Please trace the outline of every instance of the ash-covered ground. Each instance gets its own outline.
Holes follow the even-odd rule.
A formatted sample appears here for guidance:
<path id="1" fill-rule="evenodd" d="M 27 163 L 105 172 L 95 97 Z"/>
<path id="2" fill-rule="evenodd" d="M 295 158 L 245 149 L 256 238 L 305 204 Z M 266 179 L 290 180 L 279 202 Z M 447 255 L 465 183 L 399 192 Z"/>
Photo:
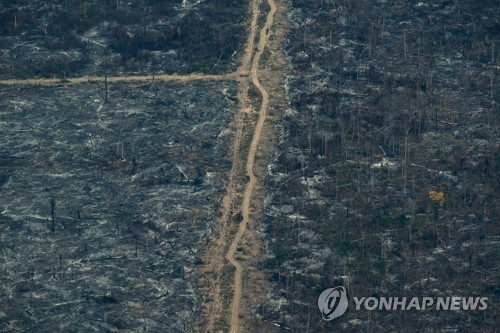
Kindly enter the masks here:
<path id="1" fill-rule="evenodd" d="M 183 332 L 196 312 L 200 303 L 194 285 L 193 267 L 200 264 L 197 254 L 214 231 L 214 223 L 218 214 L 219 197 L 225 186 L 225 178 L 230 168 L 227 152 L 234 129 L 231 124 L 234 116 L 236 87 L 235 82 L 197 83 L 151 83 L 141 85 L 115 84 L 110 86 L 109 102 L 104 104 L 102 83 L 48 87 L 1 86 L 0 98 L 0 331 L 66 332 L 77 331 L 114 331 Z"/>

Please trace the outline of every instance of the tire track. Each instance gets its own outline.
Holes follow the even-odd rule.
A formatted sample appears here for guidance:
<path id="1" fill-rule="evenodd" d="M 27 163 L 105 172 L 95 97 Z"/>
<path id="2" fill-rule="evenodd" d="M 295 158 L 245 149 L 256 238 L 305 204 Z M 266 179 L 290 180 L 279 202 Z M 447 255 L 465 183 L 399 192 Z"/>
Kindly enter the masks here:
<path id="1" fill-rule="evenodd" d="M 254 188 L 257 180 L 253 170 L 254 169 L 255 157 L 267 114 L 267 109 L 269 102 L 269 97 L 268 93 L 261 84 L 259 80 L 258 70 L 260 59 L 267 45 L 270 29 L 273 23 L 274 15 L 277 9 L 274 0 L 267 0 L 271 8 L 267 16 L 265 25 L 261 30 L 258 45 L 258 49 L 253 59 L 250 71 L 252 82 L 261 94 L 262 100 L 258 120 L 254 132 L 253 137 L 247 157 L 246 170 L 249 180 L 244 193 L 241 209 L 241 213 L 243 217 L 238 230 L 226 254 L 226 258 L 235 269 L 234 282 L 234 291 L 231 309 L 230 332 L 234 333 L 239 332 L 240 326 L 239 320 L 241 297 L 242 299 L 242 285 L 243 265 L 239 263 L 235 257 L 236 249 L 246 230 L 249 219 L 250 211 L 250 205 Z"/>
<path id="2" fill-rule="evenodd" d="M 215 272 L 214 280 L 211 281 L 213 288 L 213 301 L 209 310 L 207 332 L 212 332 L 217 319 L 221 316 L 224 309 L 221 292 L 221 274 L 224 267 L 224 251 L 231 227 L 230 222 L 230 214 L 236 198 L 236 184 L 235 180 L 239 166 L 239 151 L 244 129 L 244 119 L 247 107 L 247 101 L 249 86 L 249 77 L 254 53 L 255 41 L 259 11 L 259 4 L 260 0 L 252 0 L 250 12 L 252 16 L 250 23 L 249 33 L 246 45 L 242 59 L 242 63 L 235 73 L 226 75 L 231 78 L 237 78 L 239 81 L 238 98 L 239 102 L 239 110 L 236 119 L 236 127 L 237 129 L 233 146 L 232 163 L 232 167 L 228 176 L 228 183 L 225 195 L 222 202 L 222 214 L 218 224 L 221 233 L 209 253 L 208 271 Z"/>

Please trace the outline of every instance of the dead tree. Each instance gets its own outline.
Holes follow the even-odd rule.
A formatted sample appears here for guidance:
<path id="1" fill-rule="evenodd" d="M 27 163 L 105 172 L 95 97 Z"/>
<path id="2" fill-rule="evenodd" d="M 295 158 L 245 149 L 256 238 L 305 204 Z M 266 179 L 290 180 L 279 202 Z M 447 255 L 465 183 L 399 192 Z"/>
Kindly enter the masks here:
<path id="1" fill-rule="evenodd" d="M 51 225 L 52 232 L 55 232 L 55 209 L 56 203 L 55 198 L 52 197 L 50 201 L 51 209 L 51 215 L 52 227 Z"/>
<path id="2" fill-rule="evenodd" d="M 108 89 L 107 72 L 107 67 L 106 65 L 104 72 L 105 78 L 104 83 L 105 81 L 105 103 L 108 103 Z"/>

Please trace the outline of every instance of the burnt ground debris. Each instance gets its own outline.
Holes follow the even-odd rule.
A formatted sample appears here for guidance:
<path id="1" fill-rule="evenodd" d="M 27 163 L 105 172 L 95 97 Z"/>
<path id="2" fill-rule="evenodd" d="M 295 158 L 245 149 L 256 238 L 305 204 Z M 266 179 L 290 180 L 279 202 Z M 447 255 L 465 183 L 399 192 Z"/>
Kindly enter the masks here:
<path id="1" fill-rule="evenodd" d="M 0 51 L 0 71 L 2 78 L 67 77 L 102 74 L 105 67 L 115 75 L 133 72 L 164 74 L 201 72 L 208 73 L 224 73 L 234 71 L 246 37 L 248 1 L 220 0 L 193 1 L 171 0 L 165 1 L 147 0 L 130 2 L 119 0 L 88 0 L 28 1 L 18 0 L 0 4 Z"/>
<path id="2" fill-rule="evenodd" d="M 5 331 L 95 331 L 123 329 L 133 331 L 185 331 L 198 308 L 200 300 L 194 286 L 193 268 L 199 263 L 199 251 L 214 233 L 219 204 L 217 199 L 222 193 L 230 163 L 226 156 L 233 129 L 235 84 L 231 81 L 223 83 L 204 83 L 112 84 L 109 103 L 104 104 L 102 83 L 52 87 L 2 87 L 0 124 L 2 128 L 0 168 L 1 178 L 0 214 L 1 244 L 0 330 Z"/>
<path id="3" fill-rule="evenodd" d="M 498 6 L 492 1 L 477 3 L 465 1 L 293 1 L 291 15 L 292 24 L 286 48 L 293 68 L 285 83 L 290 105 L 276 127 L 280 135 L 280 143 L 266 177 L 266 217 L 261 229 L 268 243 L 268 258 L 261 263 L 267 270 L 274 287 L 269 299 L 256 310 L 256 330 L 279 331 L 285 328 L 295 332 L 436 331 L 494 331 L 498 321 L 494 318 L 499 296 L 493 292 L 498 284 L 500 163 L 498 53 Z M 352 311 L 332 322 L 323 321 L 317 307 L 317 299 L 322 290 L 337 285 L 347 286 L 350 296 L 486 296 L 491 302 L 487 311 L 419 312 Z M 443 192 L 442 204 L 431 199 L 430 191 Z"/>

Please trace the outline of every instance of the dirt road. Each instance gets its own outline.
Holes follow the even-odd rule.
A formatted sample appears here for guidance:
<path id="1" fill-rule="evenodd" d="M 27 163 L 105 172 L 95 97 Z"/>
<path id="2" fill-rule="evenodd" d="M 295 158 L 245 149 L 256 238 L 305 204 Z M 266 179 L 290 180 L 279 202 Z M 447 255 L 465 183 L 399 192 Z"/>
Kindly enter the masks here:
<path id="1" fill-rule="evenodd" d="M 226 254 L 226 258 L 235 268 L 233 297 L 231 309 L 230 332 L 239 332 L 240 327 L 239 320 L 240 306 L 242 294 L 242 283 L 243 267 L 235 257 L 236 250 L 240 241 L 246 230 L 249 219 L 250 205 L 254 188 L 257 180 L 253 170 L 254 166 L 255 157 L 261 136 L 267 113 L 267 109 L 269 102 L 269 96 L 266 90 L 264 89 L 259 80 L 258 70 L 260 59 L 268 42 L 269 32 L 273 22 L 274 15 L 277 9 L 274 0 L 267 0 L 271 8 L 267 16 L 266 22 L 260 33 L 259 41 L 257 46 L 258 50 L 253 59 L 250 71 L 252 82 L 262 95 L 262 101 L 259 113 L 259 117 L 256 125 L 247 158 L 246 169 L 249 180 L 244 193 L 241 211 L 243 219 L 240 223 L 239 228 Z"/>
<path id="2" fill-rule="evenodd" d="M 235 179 L 239 164 L 239 148 L 244 128 L 244 123 L 243 119 L 247 108 L 247 101 L 249 85 L 248 75 L 252 66 L 252 57 L 254 53 L 254 44 L 259 13 L 258 0 L 252 0 L 251 9 L 252 17 L 250 23 L 249 33 L 241 64 L 237 71 L 228 75 L 239 79 L 239 87 L 238 91 L 239 109 L 236 119 L 236 125 L 237 129 L 233 145 L 232 164 L 225 196 L 222 203 L 222 213 L 218 223 L 220 232 L 219 238 L 215 242 L 208 251 L 207 259 L 208 263 L 206 270 L 216 272 L 211 282 L 213 290 L 211 292 L 213 300 L 208 316 L 209 320 L 207 328 L 207 332 L 212 332 L 216 321 L 221 315 L 223 308 L 221 297 L 221 276 L 224 265 L 224 253 L 223 253 L 230 229 L 229 224 L 231 209 L 235 201 L 236 194 L 235 183 Z"/>
<path id="3" fill-rule="evenodd" d="M 163 74 L 165 75 L 148 76 L 138 75 L 109 77 L 107 78 L 108 82 L 143 82 L 155 80 L 162 81 L 180 81 L 180 82 L 196 80 L 203 80 L 208 81 L 234 79 L 242 74 L 238 72 L 221 75 L 208 75 L 200 74 L 178 75 L 175 74 L 171 75 Z M 86 76 L 84 77 L 61 79 L 57 78 L 51 79 L 16 79 L 0 80 L 0 84 L 9 85 L 48 85 L 71 84 L 79 84 L 89 82 L 97 82 L 105 80 L 104 76 Z"/>

